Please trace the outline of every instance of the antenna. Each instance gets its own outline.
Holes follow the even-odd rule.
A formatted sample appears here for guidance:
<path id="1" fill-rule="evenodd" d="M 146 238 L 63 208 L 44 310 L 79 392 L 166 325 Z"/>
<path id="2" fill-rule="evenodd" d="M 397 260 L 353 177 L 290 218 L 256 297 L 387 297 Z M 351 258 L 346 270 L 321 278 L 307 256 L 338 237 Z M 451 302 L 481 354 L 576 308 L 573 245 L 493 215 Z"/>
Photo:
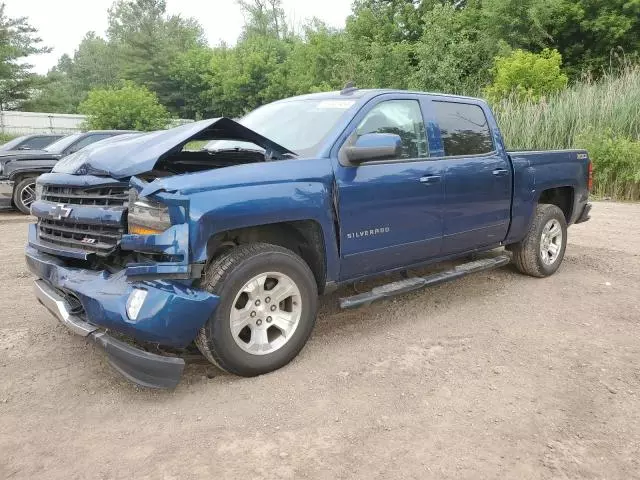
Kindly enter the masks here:
<path id="1" fill-rule="evenodd" d="M 351 80 L 346 83 L 344 87 L 341 91 L 340 93 L 341 95 L 345 95 L 357 90 L 353 81 L 352 82 Z"/>

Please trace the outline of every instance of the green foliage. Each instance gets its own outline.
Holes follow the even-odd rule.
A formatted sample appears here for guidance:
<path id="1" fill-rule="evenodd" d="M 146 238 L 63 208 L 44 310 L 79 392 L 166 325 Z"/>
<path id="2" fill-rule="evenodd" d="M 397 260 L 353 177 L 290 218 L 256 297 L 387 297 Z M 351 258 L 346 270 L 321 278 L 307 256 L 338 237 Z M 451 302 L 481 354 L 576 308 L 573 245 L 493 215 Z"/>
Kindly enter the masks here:
<path id="1" fill-rule="evenodd" d="M 38 83 L 38 77 L 30 71 L 32 66 L 21 60 L 32 54 L 48 52 L 50 48 L 38 46 L 42 40 L 36 36 L 36 29 L 31 26 L 24 17 L 16 18 L 9 18 L 5 13 L 5 3 L 0 3 L 0 110 L 8 109 L 17 107 L 20 101 L 28 98 L 31 91 Z"/>
<path id="2" fill-rule="evenodd" d="M 171 77 L 164 72 L 170 72 L 172 66 L 182 54 L 190 49 L 204 46 L 204 34 L 199 24 L 193 19 L 185 19 L 177 15 L 166 15 L 166 0 L 117 0 L 109 11 L 109 26 L 107 32 L 108 41 L 113 46 L 120 70 L 120 78 L 132 81 L 137 84 L 145 86 L 156 93 L 162 103 L 173 113 L 180 113 L 186 101 L 175 89 Z"/>
<path id="3" fill-rule="evenodd" d="M 640 0 L 562 0 L 554 2 L 555 8 L 551 11 L 545 28 L 550 38 L 548 45 L 557 48 L 561 53 L 568 71 L 573 78 L 578 78 L 582 72 L 589 71 L 597 75 L 612 65 L 617 66 L 619 57 L 637 57 L 640 45 Z"/>
<path id="4" fill-rule="evenodd" d="M 576 140 L 577 145 L 588 150 L 590 157 L 594 164 L 594 193 L 599 196 L 606 196 L 621 200 L 640 200 L 640 141 L 614 133 L 609 130 L 605 132 L 592 131 L 579 135 Z"/>
<path id="5" fill-rule="evenodd" d="M 159 103 L 156 95 L 145 87 L 137 86 L 130 82 L 126 82 L 121 86 L 117 88 L 95 89 L 89 92 L 86 100 L 80 104 L 79 111 L 88 116 L 87 127 L 91 129 L 126 129 L 147 131 L 165 128 L 169 118 L 166 108 Z"/>
<path id="6" fill-rule="evenodd" d="M 17 137 L 14 135 L 12 135 L 0 133 L 0 145 L 5 143 Z"/>
<path id="7" fill-rule="evenodd" d="M 541 149 L 586 148 L 594 159 L 596 192 L 600 195 L 623 199 L 640 199 L 637 176 L 640 168 L 640 156 L 637 148 L 640 137 L 640 67 L 627 66 L 619 76 L 608 75 L 595 82 L 589 81 L 577 84 L 538 102 L 527 101 L 521 102 L 511 99 L 505 100 L 495 112 L 508 149 Z M 616 151 L 617 142 L 624 151 Z M 613 173 L 619 169 L 619 175 Z"/>
<path id="8" fill-rule="evenodd" d="M 483 83 L 492 64 L 493 56 L 497 54 L 501 46 L 487 37 L 485 33 L 473 26 L 466 14 L 450 5 L 436 5 L 422 16 L 423 32 L 414 49 L 414 56 L 419 59 L 417 67 L 410 73 L 409 87 L 416 90 L 437 91 L 448 93 L 476 93 L 479 85 Z"/>
<path id="9" fill-rule="evenodd" d="M 555 50 L 545 49 L 539 54 L 519 50 L 515 50 L 508 56 L 496 58 L 495 63 L 493 83 L 485 89 L 485 95 L 492 101 L 496 102 L 503 98 L 511 96 L 518 100 L 531 100 L 536 101 L 545 96 L 556 93 L 566 88 L 568 83 L 568 78 L 561 70 L 562 58 L 559 52 Z"/>

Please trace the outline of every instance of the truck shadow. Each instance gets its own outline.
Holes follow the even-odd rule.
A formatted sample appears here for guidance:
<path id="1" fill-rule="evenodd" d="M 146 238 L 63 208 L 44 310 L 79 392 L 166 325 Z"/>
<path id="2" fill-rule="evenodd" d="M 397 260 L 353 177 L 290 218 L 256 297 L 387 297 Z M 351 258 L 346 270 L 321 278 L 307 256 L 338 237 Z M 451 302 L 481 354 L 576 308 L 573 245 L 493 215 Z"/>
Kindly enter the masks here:
<path id="1" fill-rule="evenodd" d="M 377 279 L 344 286 L 331 294 L 320 297 L 317 323 L 307 345 L 292 363 L 308 361 L 310 357 L 319 353 L 314 344 L 337 345 L 343 342 L 355 342 L 359 332 L 395 328 L 399 331 L 406 330 L 409 336 L 411 329 L 407 323 L 411 322 L 417 308 L 437 309 L 439 315 L 445 309 L 450 311 L 458 309 L 463 303 L 476 298 L 496 296 L 504 289 L 504 284 L 522 276 L 510 265 L 495 270 L 479 272 L 455 281 L 406 293 L 355 309 L 344 310 L 339 307 L 339 299 L 370 290 L 375 287 L 404 278 L 401 274 L 390 274 Z M 203 380 L 221 376 L 231 379 L 236 377 L 220 370 L 196 352 L 187 362 L 184 376 L 191 384 L 198 383 L 199 378 Z M 409 271 L 408 276 L 424 276 L 453 267 L 454 262 L 446 262 L 431 267 Z M 412 313 L 411 317 L 398 316 L 398 310 Z M 428 316 L 429 312 L 425 311 L 424 315 Z"/>

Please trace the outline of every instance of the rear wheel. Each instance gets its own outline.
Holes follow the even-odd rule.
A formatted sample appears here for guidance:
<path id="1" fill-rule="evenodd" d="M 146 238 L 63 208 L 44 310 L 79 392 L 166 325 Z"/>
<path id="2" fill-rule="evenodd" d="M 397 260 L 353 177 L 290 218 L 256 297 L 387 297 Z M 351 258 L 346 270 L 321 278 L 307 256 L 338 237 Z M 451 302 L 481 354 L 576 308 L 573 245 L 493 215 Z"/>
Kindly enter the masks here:
<path id="1" fill-rule="evenodd" d="M 527 234 L 521 242 L 510 246 L 513 253 L 513 262 L 522 273 L 537 277 L 546 277 L 555 273 L 560 266 L 564 257 L 567 240 L 567 226 L 564 214 L 557 206 L 549 204 L 539 204 L 536 209 L 533 221 Z"/>
<path id="2" fill-rule="evenodd" d="M 36 200 L 36 177 L 27 177 L 18 182 L 14 187 L 13 198 L 13 202 L 18 210 L 25 214 L 30 214 L 30 210 L 31 204 Z"/>
<path id="3" fill-rule="evenodd" d="M 226 371 L 243 376 L 254 376 L 269 372 L 284 366 L 294 358 L 304 346 L 314 326 L 317 306 L 317 288 L 313 274 L 306 263 L 290 250 L 274 245 L 258 243 L 236 247 L 222 255 L 208 266 L 202 287 L 220 297 L 220 303 L 212 316 L 201 330 L 195 343 L 206 358 Z"/>

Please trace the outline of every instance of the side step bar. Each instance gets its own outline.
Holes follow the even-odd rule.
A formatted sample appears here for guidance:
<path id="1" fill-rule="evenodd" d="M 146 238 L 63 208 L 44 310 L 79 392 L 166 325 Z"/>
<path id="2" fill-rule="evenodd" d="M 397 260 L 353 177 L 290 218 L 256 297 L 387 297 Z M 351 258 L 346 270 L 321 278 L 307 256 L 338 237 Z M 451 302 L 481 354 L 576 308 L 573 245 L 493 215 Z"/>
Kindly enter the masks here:
<path id="1" fill-rule="evenodd" d="M 511 259 L 508 255 L 500 255 L 495 257 L 477 260 L 459 265 L 449 270 L 422 277 L 416 277 L 397 281 L 374 288 L 371 291 L 362 293 L 349 297 L 344 297 L 339 300 L 340 308 L 345 309 L 349 309 L 371 304 L 372 302 L 426 287 L 436 285 L 454 280 L 465 276 L 469 274 L 501 267 L 510 263 Z"/>

